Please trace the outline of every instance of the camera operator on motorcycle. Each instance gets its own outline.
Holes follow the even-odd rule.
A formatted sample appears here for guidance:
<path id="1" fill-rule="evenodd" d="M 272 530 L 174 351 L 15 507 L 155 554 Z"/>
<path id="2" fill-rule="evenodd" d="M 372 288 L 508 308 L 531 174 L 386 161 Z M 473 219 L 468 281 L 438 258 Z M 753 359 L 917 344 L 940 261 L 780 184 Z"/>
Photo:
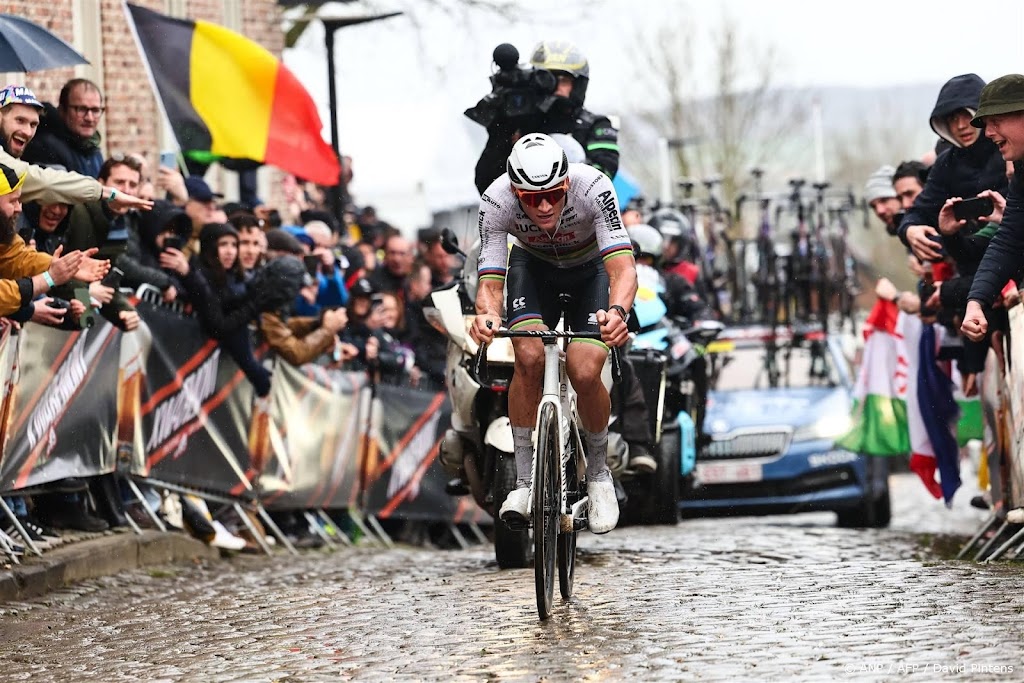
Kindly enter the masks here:
<path id="1" fill-rule="evenodd" d="M 586 163 L 602 171 L 611 179 L 615 176 L 619 163 L 618 132 L 607 117 L 595 114 L 583 108 L 589 77 L 588 59 L 572 44 L 564 41 L 546 41 L 538 44 L 533 50 L 531 63 L 537 73 L 547 72 L 554 76 L 552 97 L 541 99 L 537 110 L 509 117 L 505 112 L 498 113 L 487 127 L 489 137 L 476 166 L 476 187 L 482 194 L 493 180 L 505 171 L 505 164 L 513 144 L 524 134 L 537 132 L 549 134 L 568 134 L 577 140 L 585 152 Z"/>
<path id="2" fill-rule="evenodd" d="M 608 177 L 589 165 L 569 163 L 562 148 L 550 136 L 534 133 L 523 136 L 512 148 L 505 173 L 492 182 L 482 195 L 478 222 L 481 239 L 476 317 L 469 333 L 479 343 L 488 343 L 502 323 L 505 284 L 508 290 L 507 324 L 511 330 L 547 329 L 557 323 L 561 306 L 559 294 L 570 294 L 573 302 L 565 312 L 567 328 L 579 331 L 599 331 L 603 341 L 573 339 L 567 349 L 567 373 L 577 395 L 582 434 L 586 443 L 589 529 L 596 533 L 606 533 L 617 525 L 619 510 L 611 474 L 606 463 L 610 398 L 601 378 L 609 346 L 622 346 L 628 339 L 627 321 L 638 285 L 630 241 L 622 224 L 616 194 Z M 515 366 L 508 399 L 518 481 L 500 508 L 501 520 L 527 521 L 533 458 L 533 428 L 542 391 L 544 352 L 540 339 L 514 338 Z M 510 254 L 506 243 L 509 233 L 514 237 Z"/>

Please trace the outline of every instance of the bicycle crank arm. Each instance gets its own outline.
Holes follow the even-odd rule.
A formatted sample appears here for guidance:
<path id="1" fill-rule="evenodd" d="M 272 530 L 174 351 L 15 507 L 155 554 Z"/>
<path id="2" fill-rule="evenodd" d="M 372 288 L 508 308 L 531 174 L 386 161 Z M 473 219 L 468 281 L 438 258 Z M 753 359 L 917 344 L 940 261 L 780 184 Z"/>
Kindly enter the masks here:
<path id="1" fill-rule="evenodd" d="M 586 516 L 588 500 L 586 496 L 580 500 L 573 504 L 571 510 L 571 515 L 566 514 L 560 515 L 560 532 L 565 533 L 584 530 L 588 527 L 588 521 Z"/>

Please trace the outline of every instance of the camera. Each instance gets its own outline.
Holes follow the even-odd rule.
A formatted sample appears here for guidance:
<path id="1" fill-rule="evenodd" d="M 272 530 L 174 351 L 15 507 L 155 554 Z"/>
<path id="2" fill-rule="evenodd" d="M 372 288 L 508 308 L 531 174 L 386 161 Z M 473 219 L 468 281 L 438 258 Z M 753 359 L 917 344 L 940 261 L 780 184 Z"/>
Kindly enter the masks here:
<path id="1" fill-rule="evenodd" d="M 563 123 L 564 131 L 553 130 L 552 132 L 571 132 L 574 117 L 569 100 L 553 95 L 558 82 L 556 76 L 547 69 L 519 66 L 519 51 L 512 44 L 503 43 L 493 50 L 493 60 L 499 69 L 489 77 L 493 90 L 475 105 L 464 112 L 466 116 L 475 122 L 489 128 L 495 121 L 533 116 L 552 116 L 566 119 Z"/>
<path id="2" fill-rule="evenodd" d="M 55 297 L 51 297 L 51 302 L 49 303 L 49 307 L 54 309 L 58 309 L 66 311 L 70 308 L 70 303 L 66 300 L 61 298 Z"/>

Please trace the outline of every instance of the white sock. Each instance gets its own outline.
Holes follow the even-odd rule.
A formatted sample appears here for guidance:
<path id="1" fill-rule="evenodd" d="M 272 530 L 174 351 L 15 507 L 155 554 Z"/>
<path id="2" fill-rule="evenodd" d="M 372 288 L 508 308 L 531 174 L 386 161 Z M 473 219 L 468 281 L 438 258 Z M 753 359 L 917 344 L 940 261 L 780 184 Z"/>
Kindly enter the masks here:
<path id="1" fill-rule="evenodd" d="M 608 432 L 607 428 L 596 433 L 580 428 L 587 447 L 587 482 L 593 482 L 608 479 L 611 475 L 606 463 L 608 446 Z"/>
<path id="2" fill-rule="evenodd" d="M 520 427 L 512 426 L 514 446 L 514 453 L 517 471 L 517 479 L 516 488 L 528 487 L 532 481 L 533 459 L 533 446 L 532 439 L 533 427 Z"/>

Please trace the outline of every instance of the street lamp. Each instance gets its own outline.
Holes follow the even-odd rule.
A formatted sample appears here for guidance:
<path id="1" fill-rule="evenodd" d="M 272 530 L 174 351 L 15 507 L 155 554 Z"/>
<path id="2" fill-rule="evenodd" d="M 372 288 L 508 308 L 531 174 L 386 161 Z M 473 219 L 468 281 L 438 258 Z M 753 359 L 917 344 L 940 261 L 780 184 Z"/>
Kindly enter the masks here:
<path id="1" fill-rule="evenodd" d="M 354 16 L 350 15 L 339 15 L 312 13 L 291 19 L 296 23 L 320 20 L 325 28 L 325 46 L 327 55 L 329 108 L 331 137 L 331 142 L 340 164 L 342 156 L 339 143 L 335 54 L 335 32 L 341 28 L 387 19 L 404 13 L 398 11 L 383 14 Z M 339 182 L 328 194 L 332 212 L 342 226 L 343 198 L 343 188 L 339 177 Z M 279 0 L 279 4 L 286 6 L 300 4 L 286 0 Z M 309 6 L 314 3 L 302 3 Z"/>

